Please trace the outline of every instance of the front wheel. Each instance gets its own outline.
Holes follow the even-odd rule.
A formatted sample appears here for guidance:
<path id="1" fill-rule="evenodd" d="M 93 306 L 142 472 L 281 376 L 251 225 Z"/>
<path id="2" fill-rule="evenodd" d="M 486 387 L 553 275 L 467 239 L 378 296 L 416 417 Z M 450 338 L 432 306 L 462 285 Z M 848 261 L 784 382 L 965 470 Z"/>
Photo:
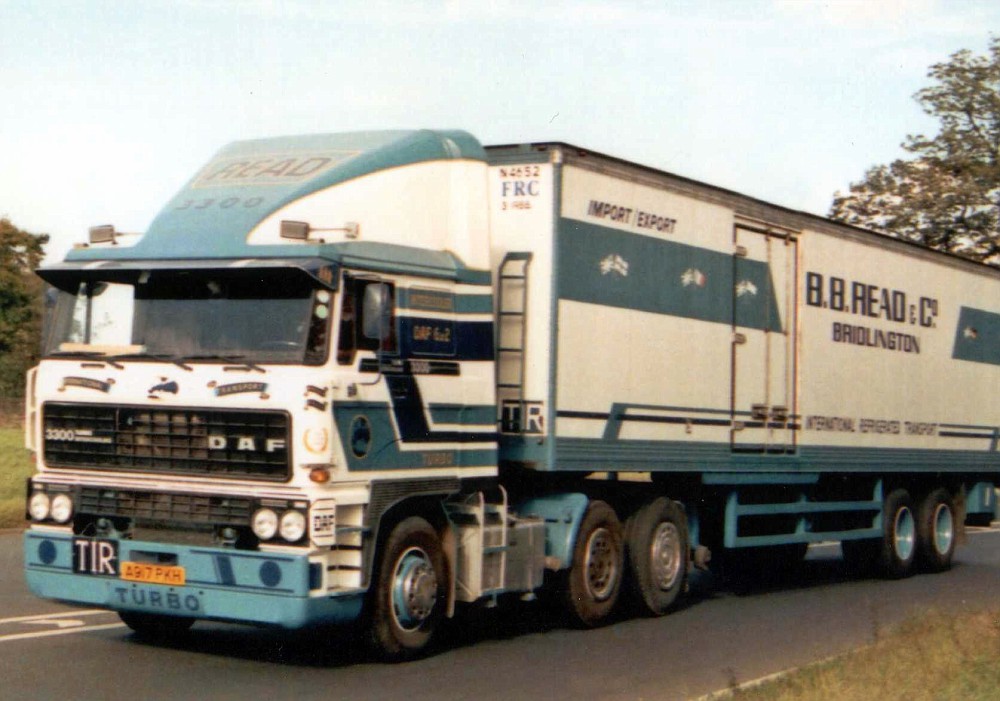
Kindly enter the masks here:
<path id="1" fill-rule="evenodd" d="M 421 517 L 410 517 L 399 523 L 392 531 L 383 546 L 370 606 L 369 637 L 374 651 L 386 661 L 400 661 L 413 658 L 428 647 L 444 616 L 446 584 L 445 562 L 439 537 L 430 524 Z"/>
<path id="2" fill-rule="evenodd" d="M 583 627 L 596 627 L 605 622 L 614 608 L 620 592 L 624 564 L 622 527 L 613 509 L 604 501 L 592 501 L 584 514 L 574 546 L 572 563 L 566 577 L 566 604 L 573 623 Z"/>

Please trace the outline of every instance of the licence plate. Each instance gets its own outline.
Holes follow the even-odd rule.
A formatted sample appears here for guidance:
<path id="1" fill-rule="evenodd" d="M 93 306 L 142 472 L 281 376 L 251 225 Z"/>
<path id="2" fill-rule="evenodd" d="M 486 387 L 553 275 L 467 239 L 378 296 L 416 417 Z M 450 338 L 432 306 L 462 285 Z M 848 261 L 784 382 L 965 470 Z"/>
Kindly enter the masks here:
<path id="1" fill-rule="evenodd" d="M 122 562 L 120 579 L 136 582 L 182 586 L 186 580 L 186 575 L 184 567 L 178 566 L 133 562 Z"/>

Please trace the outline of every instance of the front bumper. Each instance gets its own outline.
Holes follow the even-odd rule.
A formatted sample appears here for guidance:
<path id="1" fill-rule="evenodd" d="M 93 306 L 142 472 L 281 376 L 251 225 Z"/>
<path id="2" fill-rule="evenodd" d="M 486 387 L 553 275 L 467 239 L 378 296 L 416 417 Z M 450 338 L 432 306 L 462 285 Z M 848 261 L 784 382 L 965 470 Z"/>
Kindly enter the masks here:
<path id="1" fill-rule="evenodd" d="M 331 595 L 322 588 L 322 562 L 311 563 L 307 555 L 242 551 L 218 548 L 206 548 L 128 540 L 118 540 L 119 561 L 154 559 L 169 560 L 185 570 L 185 585 L 135 583 L 115 577 L 73 573 L 73 537 L 69 534 L 29 530 L 24 535 L 24 559 L 28 586 L 35 595 L 74 604 L 100 607 L 118 611 L 134 611 L 295 629 L 314 625 L 351 622 L 360 616 L 364 592 L 356 590 Z"/>

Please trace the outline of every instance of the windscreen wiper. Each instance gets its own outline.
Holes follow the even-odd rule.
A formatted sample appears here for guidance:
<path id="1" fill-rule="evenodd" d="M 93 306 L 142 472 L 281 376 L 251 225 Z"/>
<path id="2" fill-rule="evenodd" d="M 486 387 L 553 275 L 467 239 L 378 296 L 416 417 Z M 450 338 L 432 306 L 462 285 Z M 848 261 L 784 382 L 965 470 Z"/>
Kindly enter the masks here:
<path id="1" fill-rule="evenodd" d="M 250 361 L 245 360 L 245 355 L 213 354 L 200 354 L 196 355 L 186 356 L 182 359 L 190 361 L 205 360 L 219 360 L 231 363 L 235 366 L 263 373 L 267 373 L 264 368 Z"/>
<path id="2" fill-rule="evenodd" d="M 46 354 L 46 357 L 71 357 L 89 359 L 98 359 L 118 369 L 123 369 L 125 366 L 117 362 L 115 356 L 109 356 L 102 351 L 68 350 L 64 351 L 54 351 Z"/>
<path id="3" fill-rule="evenodd" d="M 194 370 L 191 366 L 184 363 L 182 359 L 176 356 L 165 354 L 143 353 L 129 353 L 125 354 L 118 354 L 105 359 L 106 361 L 132 359 L 149 359 L 172 363 L 185 370 L 190 371 Z"/>

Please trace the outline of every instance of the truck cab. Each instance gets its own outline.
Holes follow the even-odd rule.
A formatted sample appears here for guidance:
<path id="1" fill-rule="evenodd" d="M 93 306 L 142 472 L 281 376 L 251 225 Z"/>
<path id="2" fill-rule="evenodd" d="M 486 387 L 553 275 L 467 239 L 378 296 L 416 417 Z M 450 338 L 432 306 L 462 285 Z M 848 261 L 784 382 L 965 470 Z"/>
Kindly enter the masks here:
<path id="1" fill-rule="evenodd" d="M 381 605 L 383 648 L 404 653 L 456 599 L 480 598 L 489 587 L 458 560 L 459 544 L 438 542 L 449 518 L 480 527 L 479 540 L 502 506 L 487 506 L 479 487 L 496 491 L 497 445 L 489 227 L 485 208 L 486 164 L 480 144 L 465 133 L 421 131 L 282 138 L 233 144 L 216 155 L 165 208 L 143 236 L 130 236 L 103 225 L 61 262 L 38 271 L 53 289 L 42 362 L 29 375 L 27 441 L 39 460 L 27 497 L 32 524 L 24 539 L 28 582 L 38 595 L 117 609 L 130 626 L 144 633 L 185 628 L 198 617 L 296 628 L 357 618 L 375 579 L 386 579 L 403 608 Z M 524 552 L 525 592 L 538 585 L 543 554 L 539 523 L 531 522 L 534 539 Z M 445 571 L 462 571 L 459 593 Z M 384 544 L 391 551 L 389 563 L 376 560 Z"/>

